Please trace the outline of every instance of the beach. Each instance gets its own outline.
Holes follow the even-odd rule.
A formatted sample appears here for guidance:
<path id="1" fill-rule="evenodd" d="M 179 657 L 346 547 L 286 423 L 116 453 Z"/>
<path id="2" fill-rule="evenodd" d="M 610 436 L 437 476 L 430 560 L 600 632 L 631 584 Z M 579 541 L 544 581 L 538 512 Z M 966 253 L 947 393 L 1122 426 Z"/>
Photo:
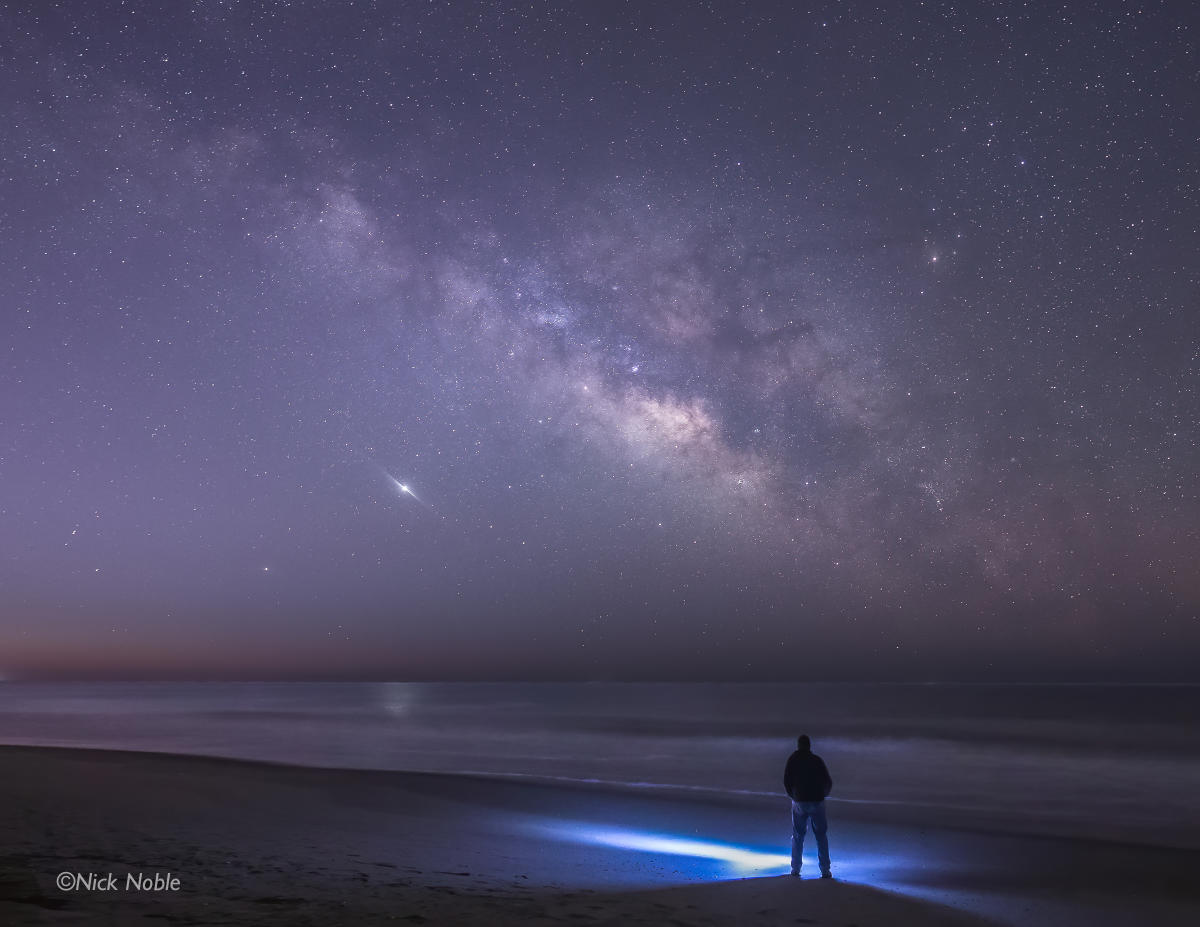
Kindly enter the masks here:
<path id="1" fill-rule="evenodd" d="M 830 809 L 835 881 L 787 877 L 787 803 L 737 796 L 687 795 L 471 776 L 307 767 L 170 754 L 33 747 L 2 747 L 0 764 L 5 800 L 0 810 L 0 922 L 7 924 L 718 924 L 941 925 L 993 923 L 1030 925 L 1191 924 L 1200 916 L 1200 893 L 1192 877 L 1200 858 L 1195 850 L 948 828 L 915 818 L 911 809 Z"/>

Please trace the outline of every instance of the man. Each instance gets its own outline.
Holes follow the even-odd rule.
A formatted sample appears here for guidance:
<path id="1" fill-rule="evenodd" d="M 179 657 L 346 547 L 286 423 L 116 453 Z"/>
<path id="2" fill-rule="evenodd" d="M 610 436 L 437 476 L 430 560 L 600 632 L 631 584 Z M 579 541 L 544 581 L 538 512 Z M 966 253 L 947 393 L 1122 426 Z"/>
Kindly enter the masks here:
<path id="1" fill-rule="evenodd" d="M 809 735 L 800 735 L 797 740 L 798 749 L 790 756 L 785 767 L 784 780 L 785 789 L 792 801 L 791 875 L 798 877 L 801 869 L 803 840 L 810 821 L 818 848 L 818 859 L 822 878 L 832 878 L 827 836 L 827 823 L 824 802 L 832 787 L 832 779 L 821 757 L 812 753 Z"/>

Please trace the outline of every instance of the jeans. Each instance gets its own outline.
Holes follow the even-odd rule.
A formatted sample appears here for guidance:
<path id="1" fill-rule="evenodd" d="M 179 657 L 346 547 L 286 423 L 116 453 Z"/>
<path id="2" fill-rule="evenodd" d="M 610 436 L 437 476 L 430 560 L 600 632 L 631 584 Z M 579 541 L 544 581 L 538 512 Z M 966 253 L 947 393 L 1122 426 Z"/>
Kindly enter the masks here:
<path id="1" fill-rule="evenodd" d="M 830 861 L 827 834 L 827 823 L 824 802 L 792 802 L 792 827 L 791 860 L 792 869 L 798 871 L 801 865 L 803 843 L 807 826 L 811 822 L 812 830 L 817 842 L 819 865 L 822 873 L 830 872 Z"/>

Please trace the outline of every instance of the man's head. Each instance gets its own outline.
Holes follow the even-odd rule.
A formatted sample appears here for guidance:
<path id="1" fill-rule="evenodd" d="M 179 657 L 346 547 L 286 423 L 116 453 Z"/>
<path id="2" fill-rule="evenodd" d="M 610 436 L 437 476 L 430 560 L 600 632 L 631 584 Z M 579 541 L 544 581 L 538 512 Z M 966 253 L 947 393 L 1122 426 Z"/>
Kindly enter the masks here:
<path id="1" fill-rule="evenodd" d="M 797 745 L 799 750 L 804 751 L 811 751 L 811 742 L 809 736 L 806 734 L 801 734 L 797 739 Z"/>

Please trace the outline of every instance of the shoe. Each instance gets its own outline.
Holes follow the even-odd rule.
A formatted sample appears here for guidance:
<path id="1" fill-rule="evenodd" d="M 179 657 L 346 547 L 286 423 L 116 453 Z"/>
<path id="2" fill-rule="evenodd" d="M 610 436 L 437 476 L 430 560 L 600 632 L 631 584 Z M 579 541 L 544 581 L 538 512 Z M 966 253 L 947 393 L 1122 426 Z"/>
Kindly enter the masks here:
<path id="1" fill-rule="evenodd" d="M 833 879 L 832 873 L 829 871 L 825 871 L 821 873 L 821 879 Z"/>
<path id="2" fill-rule="evenodd" d="M 791 877 L 800 878 L 800 873 L 799 869 L 793 869 L 789 872 Z"/>

